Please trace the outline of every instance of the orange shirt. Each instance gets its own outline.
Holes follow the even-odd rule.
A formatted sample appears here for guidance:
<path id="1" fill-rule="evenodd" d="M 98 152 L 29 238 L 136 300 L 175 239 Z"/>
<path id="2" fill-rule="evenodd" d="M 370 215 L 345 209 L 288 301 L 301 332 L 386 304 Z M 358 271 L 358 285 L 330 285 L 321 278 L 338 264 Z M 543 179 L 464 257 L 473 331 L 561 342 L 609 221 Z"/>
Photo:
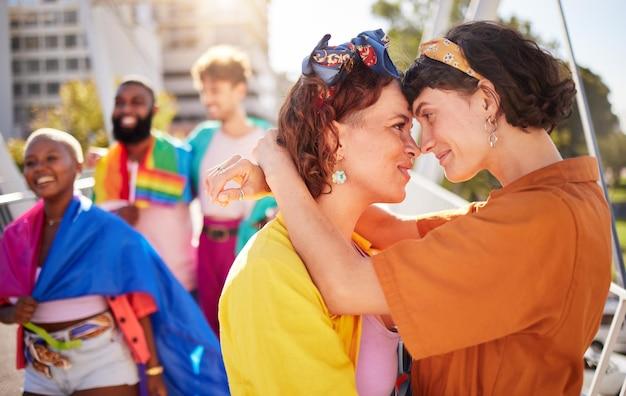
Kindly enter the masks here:
<path id="1" fill-rule="evenodd" d="M 562 161 L 531 173 L 491 194 L 487 202 L 473 205 L 469 214 L 458 216 L 443 216 L 417 221 L 423 239 L 400 242 L 372 259 L 394 319 L 406 344 L 415 360 L 412 374 L 414 395 L 580 395 L 583 376 L 583 355 L 598 329 L 611 278 L 610 214 L 601 190 L 597 184 L 598 174 L 596 160 L 586 157 Z"/>

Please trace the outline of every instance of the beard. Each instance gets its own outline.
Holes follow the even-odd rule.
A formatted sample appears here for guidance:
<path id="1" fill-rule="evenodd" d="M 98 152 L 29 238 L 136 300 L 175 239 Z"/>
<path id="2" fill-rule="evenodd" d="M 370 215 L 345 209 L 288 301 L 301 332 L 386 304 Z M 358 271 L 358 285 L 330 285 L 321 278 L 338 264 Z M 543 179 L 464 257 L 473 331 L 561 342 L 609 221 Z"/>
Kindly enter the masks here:
<path id="1" fill-rule="evenodd" d="M 151 112 L 146 117 L 142 118 L 138 117 L 136 125 L 131 128 L 126 128 L 122 126 L 121 121 L 124 116 L 112 117 L 113 129 L 113 135 L 114 139 L 124 145 L 137 143 L 146 139 L 150 136 L 153 113 Z"/>

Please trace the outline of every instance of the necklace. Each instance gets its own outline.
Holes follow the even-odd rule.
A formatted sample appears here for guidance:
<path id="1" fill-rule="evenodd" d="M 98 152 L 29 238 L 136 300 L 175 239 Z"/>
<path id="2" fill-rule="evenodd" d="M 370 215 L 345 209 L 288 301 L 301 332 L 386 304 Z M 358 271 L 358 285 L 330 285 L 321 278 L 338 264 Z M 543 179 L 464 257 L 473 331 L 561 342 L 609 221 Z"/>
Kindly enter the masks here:
<path id="1" fill-rule="evenodd" d="M 53 226 L 59 223 L 62 219 L 63 218 L 60 218 L 56 219 L 47 219 L 46 222 L 48 226 Z"/>

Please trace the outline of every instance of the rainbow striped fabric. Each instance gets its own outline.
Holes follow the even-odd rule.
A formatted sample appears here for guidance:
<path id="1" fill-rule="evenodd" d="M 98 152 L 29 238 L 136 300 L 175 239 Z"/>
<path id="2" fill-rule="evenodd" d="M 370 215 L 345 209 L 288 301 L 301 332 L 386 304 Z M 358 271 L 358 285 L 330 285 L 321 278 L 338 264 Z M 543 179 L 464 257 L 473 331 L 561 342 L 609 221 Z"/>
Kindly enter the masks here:
<path id="1" fill-rule="evenodd" d="M 96 204 L 113 200 L 132 200 L 137 207 L 145 207 L 155 204 L 170 206 L 182 201 L 189 201 L 191 197 L 188 184 L 189 152 L 178 147 L 169 139 L 158 134 L 153 134 L 151 141 L 151 146 L 144 160 L 139 163 L 134 183 L 131 187 L 127 151 L 124 145 L 116 143 L 111 147 L 107 155 L 100 159 L 96 167 L 95 175 L 94 198 Z"/>

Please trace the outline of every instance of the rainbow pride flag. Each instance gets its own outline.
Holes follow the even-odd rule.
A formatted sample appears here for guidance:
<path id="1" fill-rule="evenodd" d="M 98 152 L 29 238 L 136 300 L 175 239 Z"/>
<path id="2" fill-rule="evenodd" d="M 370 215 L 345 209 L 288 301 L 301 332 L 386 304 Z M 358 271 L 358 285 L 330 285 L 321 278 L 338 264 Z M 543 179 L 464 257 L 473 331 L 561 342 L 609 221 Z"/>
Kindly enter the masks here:
<path id="1" fill-rule="evenodd" d="M 128 162 L 128 154 L 125 145 L 116 143 L 112 146 L 106 156 L 100 159 L 96 167 L 95 175 L 94 200 L 97 204 L 113 200 L 125 200 L 132 201 L 137 207 L 146 207 L 154 204 L 170 206 L 182 201 L 189 201 L 191 197 L 188 184 L 189 152 L 179 147 L 169 139 L 159 134 L 153 134 L 150 147 L 146 156 L 138 165 L 135 177 L 130 176 Z"/>

